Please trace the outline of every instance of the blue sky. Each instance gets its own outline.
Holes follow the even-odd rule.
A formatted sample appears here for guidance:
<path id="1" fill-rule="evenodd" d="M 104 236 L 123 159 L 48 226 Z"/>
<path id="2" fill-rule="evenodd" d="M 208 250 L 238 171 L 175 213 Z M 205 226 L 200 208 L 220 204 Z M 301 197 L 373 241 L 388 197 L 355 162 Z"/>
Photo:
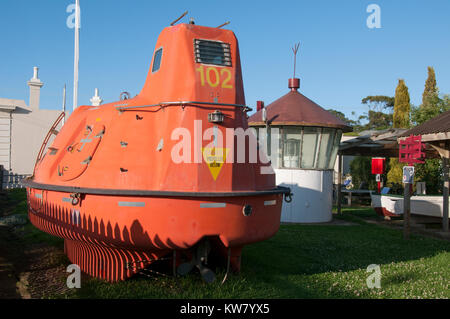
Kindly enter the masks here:
<path id="1" fill-rule="evenodd" d="M 417 0 L 366 1 L 362 0 L 319 1 L 216 1 L 212 0 L 180 1 L 176 0 L 166 1 L 132 0 L 126 1 L 80 0 L 82 12 L 80 50 L 79 104 L 88 104 L 97 86 L 105 102 L 117 101 L 122 90 L 137 95 L 143 86 L 157 38 L 161 30 L 186 10 L 190 13 L 181 21 L 186 22 L 192 16 L 198 25 L 217 26 L 227 21 L 232 21 L 226 28 L 233 30 L 239 40 L 247 106 L 254 106 L 257 100 L 264 100 L 268 104 L 288 92 L 287 79 L 292 76 L 293 62 L 291 47 L 297 42 L 301 43 L 297 65 L 297 76 L 301 78 L 301 92 L 324 108 L 334 108 L 350 116 L 352 111 L 362 115 L 368 109 L 360 100 L 368 95 L 393 95 L 399 78 L 405 79 L 413 104 L 420 104 L 428 65 L 435 68 L 438 86 L 441 93 L 450 93 L 450 0 L 421 1 Z M 0 5 L 0 97 L 28 100 L 28 88 L 25 83 L 32 77 L 32 66 L 38 66 L 44 86 L 41 91 L 41 108 L 60 109 L 64 84 L 68 85 L 67 104 L 72 105 L 74 30 L 67 27 L 67 6 L 75 0 L 1 0 Z M 369 29 L 366 24 L 368 4 L 378 4 L 381 9 L 381 29 Z"/>

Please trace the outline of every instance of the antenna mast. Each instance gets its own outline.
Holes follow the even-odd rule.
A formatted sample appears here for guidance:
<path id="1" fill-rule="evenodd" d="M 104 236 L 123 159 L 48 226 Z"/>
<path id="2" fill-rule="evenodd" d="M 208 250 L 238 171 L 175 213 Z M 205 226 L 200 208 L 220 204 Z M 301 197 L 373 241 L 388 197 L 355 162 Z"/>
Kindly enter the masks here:
<path id="1" fill-rule="evenodd" d="M 66 113 L 65 115 L 66 109 L 66 84 L 64 85 L 63 94 L 63 101 L 62 110 L 64 113 L 64 115 L 62 121 L 62 125 L 66 124 L 65 123 L 65 121 Z"/>
<path id="2" fill-rule="evenodd" d="M 292 49 L 292 50 L 294 54 L 294 69 L 293 78 L 295 78 L 296 68 L 296 57 L 300 44 L 301 43 L 296 43 L 298 44 L 295 44 L 293 48 Z"/>
<path id="3" fill-rule="evenodd" d="M 300 44 L 301 43 L 296 43 L 292 49 L 292 50 L 294 54 L 294 63 L 293 78 L 289 79 L 288 82 L 288 87 L 294 92 L 298 90 L 300 86 L 300 79 L 295 77 L 296 69 L 296 57 Z"/>
<path id="4" fill-rule="evenodd" d="M 171 23 L 170 22 L 170 26 L 173 26 L 174 25 L 185 16 L 188 14 L 188 11 L 185 11 L 182 15 Z"/>
<path id="5" fill-rule="evenodd" d="M 80 7 L 79 0 L 76 0 L 75 13 L 75 38 L 74 59 L 74 75 L 73 102 L 73 111 L 77 108 L 78 102 L 78 79 L 79 57 L 79 39 L 80 17 Z"/>

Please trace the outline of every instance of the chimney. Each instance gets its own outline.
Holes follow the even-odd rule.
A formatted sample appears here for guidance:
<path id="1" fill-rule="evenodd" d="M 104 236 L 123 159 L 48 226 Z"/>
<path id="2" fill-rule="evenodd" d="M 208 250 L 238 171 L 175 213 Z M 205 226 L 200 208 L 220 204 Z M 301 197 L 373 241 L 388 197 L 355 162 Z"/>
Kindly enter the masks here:
<path id="1" fill-rule="evenodd" d="M 300 85 L 300 79 L 298 78 L 290 78 L 288 81 L 288 86 L 291 90 L 291 91 L 295 92 L 299 89 Z"/>
<path id="2" fill-rule="evenodd" d="M 264 101 L 257 101 L 257 111 L 259 111 L 264 108 Z"/>
<path id="3" fill-rule="evenodd" d="M 39 110 L 40 98 L 40 90 L 43 85 L 38 76 L 38 72 L 39 68 L 37 67 L 32 68 L 34 69 L 33 78 L 28 81 L 27 83 L 30 88 L 30 94 L 29 107 L 33 110 Z"/>
<path id="4" fill-rule="evenodd" d="M 92 107 L 93 106 L 100 106 L 103 101 L 99 96 L 98 93 L 98 88 L 95 88 L 95 95 L 90 99 Z"/>

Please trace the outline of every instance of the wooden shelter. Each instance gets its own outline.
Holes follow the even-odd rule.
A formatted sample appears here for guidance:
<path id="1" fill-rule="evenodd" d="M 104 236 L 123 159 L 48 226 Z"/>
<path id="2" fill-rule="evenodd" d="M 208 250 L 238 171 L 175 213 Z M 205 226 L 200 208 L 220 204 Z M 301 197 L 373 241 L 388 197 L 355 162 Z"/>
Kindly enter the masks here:
<path id="1" fill-rule="evenodd" d="M 444 179 L 443 192 L 443 216 L 442 223 L 444 232 L 449 232 L 449 172 L 450 150 L 450 110 L 432 119 L 405 132 L 399 135 L 398 140 L 399 141 L 409 136 L 421 136 L 421 141 L 425 143 L 436 151 L 442 159 L 443 163 L 443 175 Z M 427 153 L 425 158 L 429 158 Z"/>
<path id="2" fill-rule="evenodd" d="M 390 129 L 374 131 L 364 135 L 358 136 L 352 139 L 341 142 L 339 147 L 338 156 L 338 175 L 337 198 L 337 207 L 338 213 L 341 213 L 342 187 L 342 156 L 362 156 L 377 157 L 398 158 L 399 148 L 398 140 L 400 136 L 410 136 L 405 134 L 409 131 L 408 129 L 392 128 Z M 426 145 L 425 150 L 426 158 L 439 158 L 439 153 L 430 145 Z"/>

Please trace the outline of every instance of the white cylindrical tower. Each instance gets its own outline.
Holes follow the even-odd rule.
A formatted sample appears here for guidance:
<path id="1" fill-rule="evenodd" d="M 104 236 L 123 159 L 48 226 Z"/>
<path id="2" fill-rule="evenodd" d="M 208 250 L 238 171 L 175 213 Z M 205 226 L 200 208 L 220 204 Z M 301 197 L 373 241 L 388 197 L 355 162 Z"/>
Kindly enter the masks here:
<path id="1" fill-rule="evenodd" d="M 267 144 L 265 139 L 269 139 L 267 151 L 276 175 L 277 185 L 290 187 L 293 194 L 291 203 L 283 203 L 281 222 L 310 223 L 329 222 L 332 218 L 333 171 L 339 145 L 343 131 L 345 132 L 353 130 L 339 119 L 297 91 L 301 81 L 297 78 L 290 78 L 289 83 L 290 92 L 266 107 L 261 107 L 262 103 L 258 103 L 258 111 L 249 118 L 249 125 L 257 130 L 258 137 L 263 147 Z"/>

